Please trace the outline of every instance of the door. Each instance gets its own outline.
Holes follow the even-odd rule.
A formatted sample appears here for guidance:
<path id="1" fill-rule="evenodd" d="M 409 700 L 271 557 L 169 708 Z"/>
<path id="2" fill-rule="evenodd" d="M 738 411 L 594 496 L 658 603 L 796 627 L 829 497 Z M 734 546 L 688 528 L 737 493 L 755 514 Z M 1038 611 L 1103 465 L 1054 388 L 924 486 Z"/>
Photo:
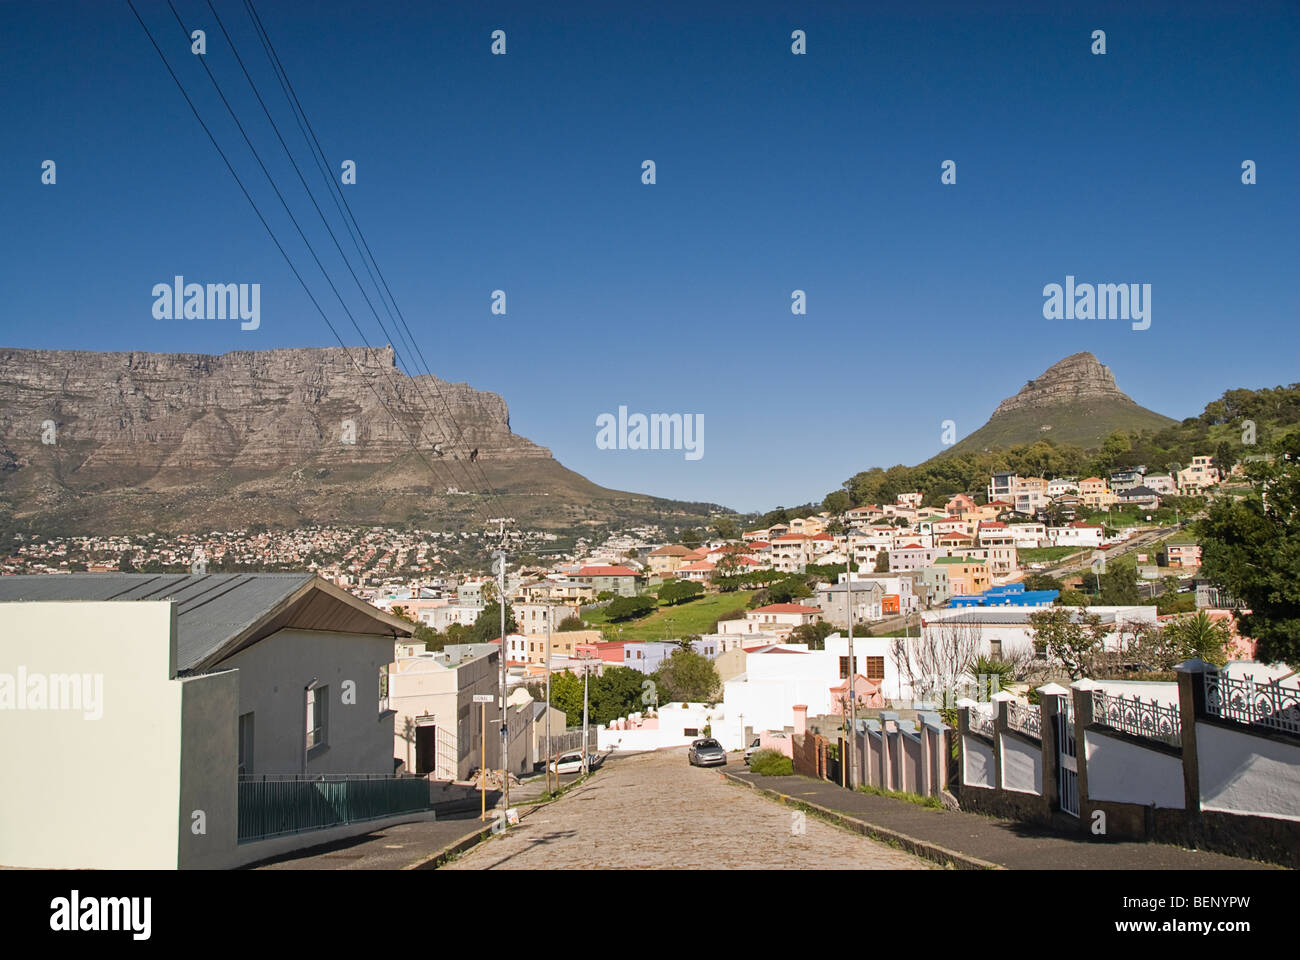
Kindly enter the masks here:
<path id="1" fill-rule="evenodd" d="M 437 759 L 437 726 L 433 724 L 425 724 L 416 726 L 415 736 L 416 742 L 416 775 L 424 775 L 436 771 Z"/>

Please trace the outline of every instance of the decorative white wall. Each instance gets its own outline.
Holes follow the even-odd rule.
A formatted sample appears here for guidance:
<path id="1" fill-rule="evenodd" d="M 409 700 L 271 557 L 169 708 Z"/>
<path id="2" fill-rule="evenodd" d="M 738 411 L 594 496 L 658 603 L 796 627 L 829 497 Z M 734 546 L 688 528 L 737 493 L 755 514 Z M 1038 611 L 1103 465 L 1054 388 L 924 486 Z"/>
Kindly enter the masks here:
<path id="1" fill-rule="evenodd" d="M 1042 794 L 1042 760 L 1041 747 L 1029 743 L 1014 736 L 1002 736 L 1003 784 L 1005 789 L 1020 792 Z"/>
<path id="2" fill-rule="evenodd" d="M 1202 809 L 1272 817 L 1300 821 L 1300 748 L 1206 723 L 1197 723 L 1196 730 Z"/>
<path id="3" fill-rule="evenodd" d="M 963 767 L 963 784 L 970 786 L 995 787 L 994 762 L 993 747 L 977 737 L 964 736 L 962 749 Z"/>
<path id="4" fill-rule="evenodd" d="M 1094 800 L 1130 803 L 1182 810 L 1185 804 L 1182 759 L 1177 756 L 1139 746 L 1120 738 L 1095 731 L 1085 732 L 1088 798 Z"/>

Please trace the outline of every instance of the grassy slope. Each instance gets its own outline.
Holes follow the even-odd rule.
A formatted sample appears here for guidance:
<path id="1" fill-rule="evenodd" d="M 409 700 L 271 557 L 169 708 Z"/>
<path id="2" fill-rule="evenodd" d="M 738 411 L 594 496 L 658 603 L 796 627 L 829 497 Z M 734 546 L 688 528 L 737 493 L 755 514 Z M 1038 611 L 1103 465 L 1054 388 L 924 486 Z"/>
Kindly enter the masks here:
<path id="1" fill-rule="evenodd" d="M 1112 400 L 1083 404 L 1055 404 L 1014 411 L 997 416 L 941 454 L 973 452 L 1048 439 L 1060 444 L 1072 444 L 1088 448 L 1097 447 L 1113 431 L 1157 431 L 1173 425 L 1176 421 L 1135 404 Z M 1041 426 L 1051 424 L 1052 429 L 1044 431 Z"/>
<path id="2" fill-rule="evenodd" d="M 677 606 L 663 606 L 640 620 L 611 625 L 616 629 L 622 627 L 617 639 L 637 641 L 679 639 L 689 635 L 711 633 L 714 622 L 722 614 L 744 608 L 752 595 L 752 591 L 740 591 L 733 593 L 711 594 Z M 584 614 L 584 621 L 593 628 L 602 628 L 608 624 L 602 608 Z"/>

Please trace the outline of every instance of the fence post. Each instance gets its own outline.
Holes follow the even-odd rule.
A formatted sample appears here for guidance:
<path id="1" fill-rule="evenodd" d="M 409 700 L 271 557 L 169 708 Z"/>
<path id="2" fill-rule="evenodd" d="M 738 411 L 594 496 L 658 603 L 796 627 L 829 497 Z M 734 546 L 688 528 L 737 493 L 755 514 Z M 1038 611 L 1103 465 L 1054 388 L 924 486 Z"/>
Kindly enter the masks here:
<path id="1" fill-rule="evenodd" d="M 897 723 L 899 716 L 897 712 L 889 711 L 882 711 L 879 715 L 881 723 L 882 736 L 881 741 L 881 769 L 882 777 L 881 788 L 885 790 L 895 790 L 894 775 L 893 752 L 891 748 L 891 741 L 897 737 Z"/>
<path id="2" fill-rule="evenodd" d="M 1005 690 L 1001 690 L 990 697 L 993 705 L 994 737 L 994 786 L 999 791 L 1004 790 L 1003 751 L 1003 739 L 1008 727 L 1009 720 L 1008 711 L 1008 704 L 1016 699 L 1014 695 Z"/>
<path id="3" fill-rule="evenodd" d="M 958 718 L 957 735 L 959 748 L 958 753 L 958 780 L 960 787 L 965 788 L 965 753 L 966 739 L 970 733 L 970 711 L 975 705 L 975 701 L 969 698 L 960 698 L 955 703 Z"/>
<path id="4" fill-rule="evenodd" d="M 1196 718 L 1206 713 L 1205 694 L 1205 677 L 1207 673 L 1218 672 L 1218 668 L 1201 659 L 1193 658 L 1174 666 L 1178 676 L 1181 742 L 1183 767 L 1185 812 L 1188 816 L 1200 820 L 1201 802 L 1199 783 L 1199 765 L 1196 732 Z"/>
<path id="5" fill-rule="evenodd" d="M 1058 742 L 1057 718 L 1070 694 L 1068 689 L 1053 682 L 1037 688 L 1039 695 L 1042 784 L 1042 796 L 1048 817 L 1058 808 L 1060 786 L 1058 764 L 1060 746 Z"/>
<path id="6" fill-rule="evenodd" d="M 919 712 L 917 717 L 920 736 L 920 752 L 921 772 L 918 785 L 922 796 L 937 795 L 934 773 L 936 746 L 934 725 L 940 722 L 938 714 L 931 712 Z"/>
<path id="7" fill-rule="evenodd" d="M 879 760 L 873 755 L 872 740 L 872 726 L 875 721 L 867 720 L 865 732 L 864 730 L 863 749 L 864 756 L 863 767 L 864 776 L 862 782 L 873 786 L 877 784 L 878 774 L 877 769 Z"/>
<path id="8" fill-rule="evenodd" d="M 1093 723 L 1093 690 L 1097 687 L 1091 679 L 1082 678 L 1071 684 L 1073 704 L 1078 794 L 1079 792 L 1079 819 L 1081 827 L 1091 820 L 1092 814 L 1089 799 L 1087 773 L 1085 728 Z"/>

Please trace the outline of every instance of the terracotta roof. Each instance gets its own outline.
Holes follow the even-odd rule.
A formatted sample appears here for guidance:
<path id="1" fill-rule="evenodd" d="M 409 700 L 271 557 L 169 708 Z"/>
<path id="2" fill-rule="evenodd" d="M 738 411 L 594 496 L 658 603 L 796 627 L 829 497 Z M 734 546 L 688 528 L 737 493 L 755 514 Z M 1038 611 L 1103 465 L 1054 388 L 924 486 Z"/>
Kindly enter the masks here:
<path id="1" fill-rule="evenodd" d="M 788 613 L 790 614 L 821 613 L 820 609 L 816 607 L 810 607 L 792 603 L 785 603 L 783 604 L 772 604 L 751 610 L 750 613 Z"/>
<path id="2" fill-rule="evenodd" d="M 692 552 L 683 546 L 675 544 L 668 544 L 653 551 L 647 556 L 680 556 Z"/>

